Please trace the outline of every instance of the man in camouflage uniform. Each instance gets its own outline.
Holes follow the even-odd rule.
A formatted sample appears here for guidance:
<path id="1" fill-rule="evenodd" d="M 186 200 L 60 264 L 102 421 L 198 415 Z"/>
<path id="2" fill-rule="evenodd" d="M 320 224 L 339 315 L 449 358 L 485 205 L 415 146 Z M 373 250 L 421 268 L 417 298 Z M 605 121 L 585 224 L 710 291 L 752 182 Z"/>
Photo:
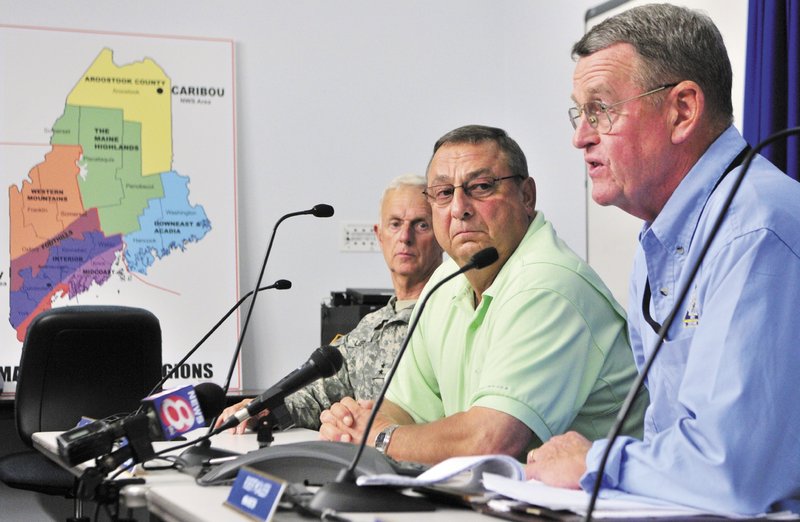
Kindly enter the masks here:
<path id="1" fill-rule="evenodd" d="M 385 190 L 380 204 L 380 222 L 373 227 L 389 270 L 395 294 L 384 307 L 363 317 L 354 330 L 332 343 L 342 351 L 344 363 L 339 372 L 332 377 L 319 380 L 285 399 L 285 408 L 279 407 L 272 413 L 281 427 L 294 426 L 316 429 L 320 427 L 319 414 L 344 397 L 369 400 L 374 399 L 383 385 L 385 373 L 389 370 L 404 339 L 413 306 L 430 276 L 442 261 L 442 251 L 433 234 L 431 208 L 423 192 L 427 184 L 424 176 L 404 175 L 393 180 Z M 224 410 L 217 424 L 248 404 L 248 399 Z M 243 433 L 246 428 L 245 422 L 233 429 L 237 433 Z"/>

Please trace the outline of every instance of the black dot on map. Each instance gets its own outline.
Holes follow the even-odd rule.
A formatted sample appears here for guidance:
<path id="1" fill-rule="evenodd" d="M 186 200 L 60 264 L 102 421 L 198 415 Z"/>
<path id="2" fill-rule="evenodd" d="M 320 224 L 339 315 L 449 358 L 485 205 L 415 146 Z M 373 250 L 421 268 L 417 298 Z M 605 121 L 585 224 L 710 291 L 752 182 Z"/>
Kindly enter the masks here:
<path id="1" fill-rule="evenodd" d="M 159 88 L 161 87 L 157 88 L 157 93 L 159 94 L 163 94 L 163 88 Z"/>

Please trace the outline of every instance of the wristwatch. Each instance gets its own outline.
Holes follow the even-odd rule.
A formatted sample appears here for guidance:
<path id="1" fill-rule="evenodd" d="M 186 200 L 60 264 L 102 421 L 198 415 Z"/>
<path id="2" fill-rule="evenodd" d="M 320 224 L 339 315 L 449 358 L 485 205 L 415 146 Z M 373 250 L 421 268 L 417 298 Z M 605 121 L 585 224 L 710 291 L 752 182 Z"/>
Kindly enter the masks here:
<path id="1" fill-rule="evenodd" d="M 393 432 L 400 426 L 396 424 L 394 424 L 386 427 L 376 436 L 375 441 L 375 449 L 382 454 L 386 454 Z"/>

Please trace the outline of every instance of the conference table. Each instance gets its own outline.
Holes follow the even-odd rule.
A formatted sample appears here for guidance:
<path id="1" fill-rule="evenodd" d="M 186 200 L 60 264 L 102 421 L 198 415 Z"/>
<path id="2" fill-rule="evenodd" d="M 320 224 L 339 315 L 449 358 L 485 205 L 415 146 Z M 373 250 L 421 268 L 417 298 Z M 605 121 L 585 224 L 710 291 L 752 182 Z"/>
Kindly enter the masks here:
<path id="1" fill-rule="evenodd" d="M 168 522 L 238 520 L 252 520 L 225 504 L 231 490 L 231 486 L 201 486 L 196 484 L 194 476 L 171 469 L 161 470 L 146 470 L 137 465 L 130 474 L 126 473 L 119 478 L 143 478 L 146 483 L 127 485 L 121 489 L 120 494 L 122 507 L 140 511 L 145 509 L 156 518 Z M 457 520 L 466 522 L 477 521 L 487 522 L 490 518 L 475 511 L 453 507 L 443 507 L 432 512 L 381 513 L 337 513 L 327 520 L 362 522 L 412 522 Z M 224 431 L 212 438 L 212 447 L 243 454 L 258 448 L 255 434 L 234 435 Z M 33 446 L 49 458 L 62 465 L 57 449 L 57 438 L 60 432 L 41 432 L 33 435 Z M 317 440 L 318 432 L 302 429 L 293 429 L 282 432 L 276 432 L 274 444 L 281 444 Z M 279 510 L 272 519 L 278 521 L 288 521 L 310 520 L 295 512 Z M 159 452 L 177 444 L 173 442 L 155 442 L 154 449 Z M 73 467 L 67 467 L 78 477 L 92 461 Z M 189 437 L 200 437 L 206 430 L 195 430 Z"/>

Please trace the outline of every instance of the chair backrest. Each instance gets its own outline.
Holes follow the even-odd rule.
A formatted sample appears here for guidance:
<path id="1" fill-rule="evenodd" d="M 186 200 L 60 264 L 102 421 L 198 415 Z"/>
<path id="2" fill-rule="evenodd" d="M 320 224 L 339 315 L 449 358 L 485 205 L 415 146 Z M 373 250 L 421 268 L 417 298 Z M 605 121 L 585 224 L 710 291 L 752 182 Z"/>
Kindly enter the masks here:
<path id="1" fill-rule="evenodd" d="M 74 427 L 82 416 L 100 419 L 116 413 L 128 413 L 137 409 L 141 401 L 161 377 L 161 332 L 159 320 L 151 313 L 141 308 L 117 306 L 68 306 L 49 310 L 40 314 L 30 323 L 22 350 L 15 400 L 16 426 L 21 439 L 29 446 L 33 445 L 31 439 L 34 432 L 66 430 Z"/>

